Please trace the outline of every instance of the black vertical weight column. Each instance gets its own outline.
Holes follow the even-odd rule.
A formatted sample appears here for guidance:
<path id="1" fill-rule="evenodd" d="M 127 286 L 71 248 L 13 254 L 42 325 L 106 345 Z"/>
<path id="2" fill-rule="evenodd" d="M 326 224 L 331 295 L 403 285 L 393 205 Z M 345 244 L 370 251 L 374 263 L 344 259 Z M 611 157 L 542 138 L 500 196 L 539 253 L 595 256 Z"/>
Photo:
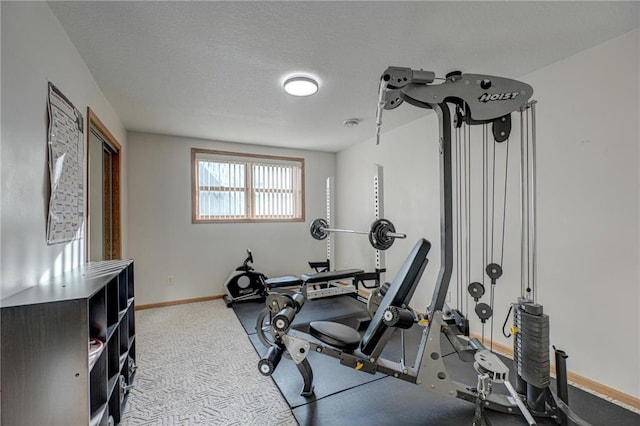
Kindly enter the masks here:
<path id="1" fill-rule="evenodd" d="M 451 117 L 448 105 L 444 104 L 430 104 L 429 107 L 435 111 L 438 116 L 440 131 L 440 194 L 441 216 L 441 265 L 435 289 L 429 309 L 430 312 L 442 311 L 444 307 L 452 273 L 453 261 L 453 238 L 452 215 L 453 194 L 451 136 Z"/>

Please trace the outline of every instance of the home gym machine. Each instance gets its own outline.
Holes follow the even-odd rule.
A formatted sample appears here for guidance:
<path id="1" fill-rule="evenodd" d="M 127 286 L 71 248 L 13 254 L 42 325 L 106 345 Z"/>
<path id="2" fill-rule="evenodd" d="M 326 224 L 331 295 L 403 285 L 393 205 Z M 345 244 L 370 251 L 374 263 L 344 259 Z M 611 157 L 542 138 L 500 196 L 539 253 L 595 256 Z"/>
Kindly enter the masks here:
<path id="1" fill-rule="evenodd" d="M 404 102 L 434 111 L 439 121 L 439 139 L 441 215 L 440 268 L 431 302 L 423 314 L 408 306 L 426 266 L 430 243 L 424 239 L 419 240 L 384 295 L 364 335 L 342 324 L 320 321 L 310 323 L 308 334 L 291 329 L 291 323 L 304 304 L 304 297 L 294 294 L 287 303 L 282 303 L 272 320 L 274 335 L 273 343 L 257 366 L 263 375 L 271 375 L 285 353 L 295 363 L 304 381 L 302 395 L 313 394 L 313 373 L 307 357 L 311 351 L 338 358 L 342 364 L 371 374 L 379 372 L 420 386 L 445 396 L 460 398 L 475 404 L 474 425 L 489 425 L 486 409 L 522 415 L 529 425 L 536 425 L 536 418 L 549 418 L 559 424 L 587 424 L 572 412 L 567 403 L 566 360 L 566 353 L 556 350 L 557 392 L 550 390 L 549 319 L 535 299 L 536 251 L 535 226 L 535 101 L 530 101 L 533 91 L 528 84 L 506 78 L 476 74 L 450 73 L 439 85 L 433 72 L 391 66 L 383 73 L 380 84 L 377 120 L 379 139 L 382 110 L 396 108 Z M 521 296 L 512 306 L 513 316 L 515 387 L 509 381 L 509 370 L 500 358 L 476 338 L 468 339 L 468 321 L 459 310 L 445 306 L 454 264 L 458 263 L 457 280 L 470 280 L 469 265 L 471 246 L 468 242 L 470 235 L 469 194 L 460 190 L 471 186 L 467 169 L 471 126 L 481 126 L 485 146 L 493 145 L 493 151 L 484 153 L 483 165 L 492 164 L 495 177 L 495 145 L 509 141 L 511 133 L 511 116 L 520 112 L 521 171 Z M 468 283 L 467 290 L 476 303 L 475 311 L 483 324 L 492 317 L 494 287 L 503 273 L 502 257 L 504 245 L 496 251 L 493 244 L 495 229 L 495 209 L 483 205 L 483 281 L 487 275 L 490 285 L 491 304 L 477 303 L 485 292 L 484 285 L 476 281 Z M 396 328 L 401 331 L 415 326 L 422 328 L 422 336 L 413 365 L 405 364 L 403 338 L 402 359 L 398 362 L 379 357 Z M 477 384 L 467 385 L 452 380 L 443 361 L 440 345 L 441 332 L 447 338 L 463 361 L 472 361 L 477 374 Z M 452 129 L 462 129 L 465 143 L 458 145 L 455 159 L 452 148 Z M 495 199 L 495 181 L 486 173 L 482 188 Z M 503 384 L 507 393 L 498 392 L 496 384 Z M 454 227 L 458 247 L 454 258 Z M 454 196 L 456 194 L 456 222 L 454 226 Z M 454 192 L 454 164 L 456 160 L 456 188 Z"/>

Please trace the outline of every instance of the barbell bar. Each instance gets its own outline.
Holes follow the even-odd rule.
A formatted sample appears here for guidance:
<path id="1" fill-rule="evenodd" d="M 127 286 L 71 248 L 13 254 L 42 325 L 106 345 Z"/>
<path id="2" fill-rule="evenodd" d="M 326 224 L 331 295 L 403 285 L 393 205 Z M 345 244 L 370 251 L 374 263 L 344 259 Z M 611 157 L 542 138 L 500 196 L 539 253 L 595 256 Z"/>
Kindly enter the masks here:
<path id="1" fill-rule="evenodd" d="M 329 233 L 350 233 L 355 234 L 368 235 L 371 245 L 378 250 L 385 250 L 391 247 L 396 238 L 402 239 L 406 238 L 406 234 L 395 232 L 395 228 L 392 222 L 386 219 L 379 219 L 373 222 L 368 232 L 334 228 L 330 228 L 328 222 L 322 218 L 317 218 L 311 224 L 310 229 L 310 233 L 313 238 L 318 240 L 322 240 L 326 239 Z"/>

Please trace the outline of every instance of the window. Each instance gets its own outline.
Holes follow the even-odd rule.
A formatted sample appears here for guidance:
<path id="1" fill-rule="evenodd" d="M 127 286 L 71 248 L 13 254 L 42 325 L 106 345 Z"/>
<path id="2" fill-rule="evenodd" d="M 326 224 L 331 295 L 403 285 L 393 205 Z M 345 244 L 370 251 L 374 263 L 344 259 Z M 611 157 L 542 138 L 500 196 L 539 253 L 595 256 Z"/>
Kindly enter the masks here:
<path id="1" fill-rule="evenodd" d="M 285 221 L 304 221 L 304 159 L 236 153 L 192 148 L 192 223 L 224 222 Z"/>

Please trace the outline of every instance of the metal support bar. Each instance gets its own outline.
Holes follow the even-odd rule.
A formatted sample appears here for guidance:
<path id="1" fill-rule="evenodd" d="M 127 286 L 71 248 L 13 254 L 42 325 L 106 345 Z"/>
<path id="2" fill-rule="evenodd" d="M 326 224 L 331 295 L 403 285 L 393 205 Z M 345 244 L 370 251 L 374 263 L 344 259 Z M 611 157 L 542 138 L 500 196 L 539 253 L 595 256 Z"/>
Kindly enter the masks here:
<path id="1" fill-rule="evenodd" d="M 383 166 L 379 164 L 375 164 L 374 167 L 375 172 L 374 175 L 374 207 L 375 219 L 376 221 L 384 217 L 384 195 Z M 386 268 L 386 262 L 385 251 L 376 248 L 375 255 L 375 265 L 376 271 L 381 271 L 380 275 L 378 278 L 378 287 L 380 283 L 380 280 L 384 281 L 384 277 L 382 274 Z"/>
<path id="2" fill-rule="evenodd" d="M 430 306 L 427 311 L 431 313 L 439 311 L 443 311 L 446 299 L 453 267 L 453 230 L 452 226 L 453 220 L 452 216 L 453 206 L 452 156 L 451 145 L 451 121 L 449 108 L 447 104 L 434 104 L 428 106 L 436 112 L 439 118 L 440 136 L 440 195 L 441 217 L 441 265 L 435 289 Z"/>
<path id="3" fill-rule="evenodd" d="M 334 210 L 332 201 L 334 192 L 333 184 L 334 182 L 332 177 L 327 177 L 326 182 L 326 217 L 327 223 L 331 223 L 333 219 L 334 214 L 333 210 Z M 326 257 L 329 263 L 327 270 L 330 270 L 330 265 L 335 265 L 334 252 L 335 243 L 329 234 L 327 238 L 326 249 L 327 255 Z"/>
<path id="4" fill-rule="evenodd" d="M 525 405 L 521 400 L 519 396 L 511 384 L 507 379 L 504 384 L 509 393 L 512 397 L 517 406 L 526 420 L 529 426 L 533 426 L 537 424 L 535 420 Z"/>

